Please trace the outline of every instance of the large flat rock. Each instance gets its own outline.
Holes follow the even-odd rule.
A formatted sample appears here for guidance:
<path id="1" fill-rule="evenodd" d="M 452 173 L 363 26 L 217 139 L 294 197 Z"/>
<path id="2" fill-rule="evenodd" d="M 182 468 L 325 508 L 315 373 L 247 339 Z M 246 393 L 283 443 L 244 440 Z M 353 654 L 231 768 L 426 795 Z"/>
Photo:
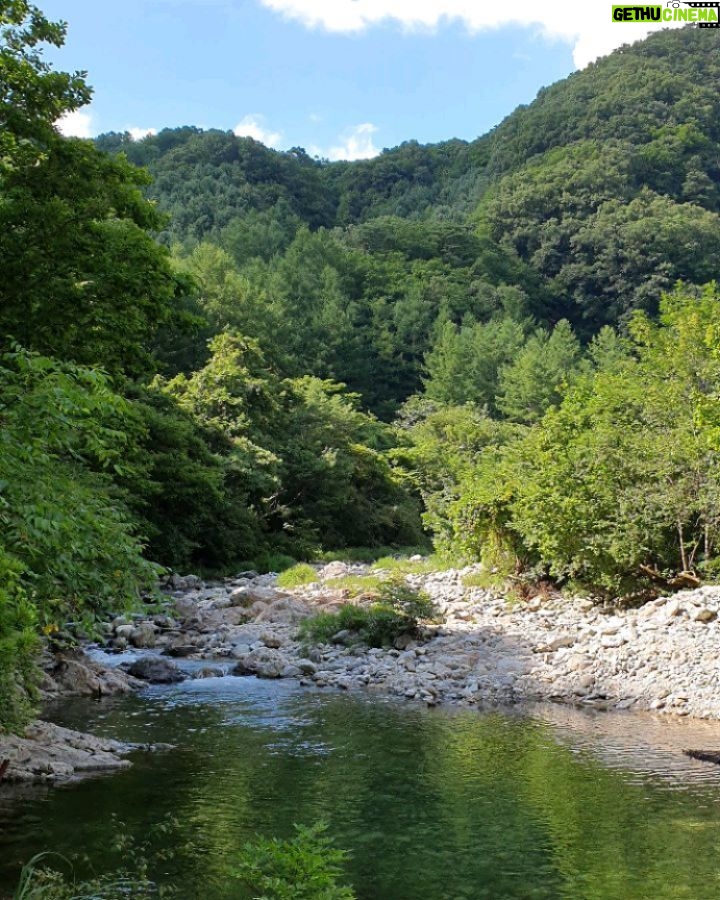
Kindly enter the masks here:
<path id="1" fill-rule="evenodd" d="M 130 763 L 125 757 L 137 746 L 74 731 L 42 721 L 37 721 L 28 726 L 23 735 L 0 735 L 0 770 L 5 769 L 1 781 L 12 784 L 34 782 L 66 781 L 89 773 L 113 771 L 129 767 Z"/>

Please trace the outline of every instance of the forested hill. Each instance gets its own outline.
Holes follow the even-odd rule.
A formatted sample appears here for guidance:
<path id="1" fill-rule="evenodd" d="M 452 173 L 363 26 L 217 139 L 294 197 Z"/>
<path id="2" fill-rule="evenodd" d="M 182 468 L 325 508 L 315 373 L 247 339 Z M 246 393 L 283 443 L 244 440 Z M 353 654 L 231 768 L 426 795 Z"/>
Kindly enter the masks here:
<path id="1" fill-rule="evenodd" d="M 485 191 L 502 176 L 521 170 L 542 153 L 588 140 L 622 149 L 633 157 L 633 183 L 716 210 L 719 201 L 715 151 L 720 137 L 720 100 L 717 89 L 720 78 L 720 44 L 714 30 L 687 29 L 663 32 L 620 50 L 551 87 L 542 89 L 533 104 L 520 107 L 493 131 L 471 143 L 455 140 L 428 146 L 409 141 L 373 160 L 350 163 L 324 163 L 309 157 L 301 147 L 278 153 L 248 138 L 235 138 L 232 133 L 191 127 L 170 129 L 136 142 L 128 134 L 110 133 L 97 139 L 98 146 L 109 152 L 124 151 L 133 163 L 148 167 L 155 180 L 149 193 L 172 218 L 169 234 L 178 239 L 199 239 L 213 234 L 250 209 L 269 209 L 282 198 L 303 221 L 313 227 L 345 226 L 382 215 L 462 217 Z M 709 176 L 712 184 L 698 177 L 701 172 Z"/>
<path id="2" fill-rule="evenodd" d="M 186 128 L 166 131 L 138 142 L 117 133 L 97 139 L 104 151 L 123 150 L 134 163 L 148 166 L 154 180 L 146 192 L 171 218 L 161 237 L 203 287 L 197 308 L 215 330 L 230 327 L 257 337 L 282 371 L 295 376 L 309 372 L 349 384 L 372 410 L 386 417 L 422 386 L 423 365 L 447 329 L 503 318 L 550 327 L 566 319 L 584 343 L 606 325 L 622 324 L 635 308 L 656 312 L 660 296 L 679 280 L 701 285 L 717 277 L 720 254 L 720 41 L 714 29 L 664 32 L 617 52 L 541 93 L 532 105 L 517 110 L 489 134 L 470 144 L 457 140 L 425 147 L 411 141 L 368 162 L 329 163 L 311 159 L 300 148 L 282 153 L 229 133 Z M 179 352 L 171 360 L 176 369 L 195 367 L 201 360 Z M 453 400 L 489 399 L 486 392 L 455 392 Z"/>

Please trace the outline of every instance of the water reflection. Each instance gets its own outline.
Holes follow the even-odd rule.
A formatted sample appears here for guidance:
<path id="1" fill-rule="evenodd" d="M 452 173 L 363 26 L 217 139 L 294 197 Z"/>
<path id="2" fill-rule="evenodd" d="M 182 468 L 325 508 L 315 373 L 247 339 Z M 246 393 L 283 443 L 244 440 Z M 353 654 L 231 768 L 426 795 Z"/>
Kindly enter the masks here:
<path id="1" fill-rule="evenodd" d="M 115 813 L 132 834 L 142 837 L 151 823 L 172 812 L 180 822 L 177 844 L 190 840 L 195 846 L 168 867 L 167 878 L 182 879 L 183 897 L 225 900 L 243 897 L 229 876 L 234 850 L 255 832 L 288 836 L 294 823 L 327 819 L 339 845 L 353 851 L 347 873 L 361 900 L 429 900 L 561 898 L 604 900 L 687 898 L 702 900 L 720 897 L 720 769 L 688 759 L 681 752 L 685 746 L 720 747 L 719 726 L 707 723 L 674 723 L 642 716 L 581 713 L 556 707 L 537 707 L 532 714 L 429 711 L 376 699 L 304 691 L 290 684 L 246 679 L 212 679 L 150 690 L 143 696 L 94 705 L 82 700 L 63 709 L 63 725 L 91 726 L 97 733 L 133 740 L 171 742 L 179 748 L 167 755 L 140 757 L 132 771 L 57 790 L 27 793 L 0 814 L 0 884 L 10 885 L 18 864 L 48 846 L 68 855 L 81 849 L 98 871 L 108 865 Z"/>

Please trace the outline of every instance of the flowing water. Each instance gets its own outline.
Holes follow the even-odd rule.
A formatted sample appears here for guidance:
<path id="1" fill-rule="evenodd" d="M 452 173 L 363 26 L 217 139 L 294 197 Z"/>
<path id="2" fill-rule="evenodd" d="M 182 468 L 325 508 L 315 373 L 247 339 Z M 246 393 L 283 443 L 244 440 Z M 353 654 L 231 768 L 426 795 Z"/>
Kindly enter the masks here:
<path id="1" fill-rule="evenodd" d="M 527 713 L 427 710 L 372 697 L 307 691 L 287 682 L 264 682 L 249 678 L 219 678 L 148 690 L 144 694 L 101 703 L 65 701 L 54 720 L 120 739 L 173 743 L 175 751 L 136 755 L 133 769 L 59 788 L 0 792 L 0 896 L 12 886 L 21 863 L 47 848 L 77 859 L 77 872 L 104 871 L 118 861 L 113 847 L 119 829 L 142 843 L 169 813 L 178 821 L 166 839 L 177 852 L 163 866 L 165 877 L 182 886 L 180 897 L 219 900 L 246 897 L 231 875 L 235 850 L 255 834 L 290 837 L 295 823 L 327 822 L 338 846 L 351 852 L 346 873 L 360 900 L 487 900 L 557 898 L 572 900 L 618 900 L 680 898 L 711 900 L 720 897 L 720 768 L 691 761 L 680 753 L 683 746 L 720 749 L 720 725 L 671 722 L 629 715 L 587 714 L 546 706 Z"/>

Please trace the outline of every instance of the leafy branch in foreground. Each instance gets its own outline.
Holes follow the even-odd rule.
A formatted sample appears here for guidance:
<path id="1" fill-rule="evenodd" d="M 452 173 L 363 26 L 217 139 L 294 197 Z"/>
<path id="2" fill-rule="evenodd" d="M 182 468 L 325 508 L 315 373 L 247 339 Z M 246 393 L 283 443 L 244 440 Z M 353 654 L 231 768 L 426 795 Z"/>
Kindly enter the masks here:
<path id="1" fill-rule="evenodd" d="M 328 826 L 322 822 L 310 827 L 295 825 L 295 836 L 287 840 L 258 838 L 242 846 L 229 876 L 238 881 L 257 900 L 354 900 L 355 895 L 351 888 L 341 885 L 344 864 L 348 857 L 347 852 L 334 847 L 332 839 L 326 835 Z M 32 858 L 23 869 L 12 900 L 155 900 L 180 895 L 177 887 L 153 881 L 149 874 L 154 862 L 165 861 L 173 856 L 175 849 L 149 855 L 149 845 L 139 846 L 122 834 L 118 834 L 115 850 L 121 853 L 124 865 L 121 869 L 84 881 L 75 878 L 70 861 L 57 853 L 42 853 Z M 178 825 L 174 820 L 166 820 L 150 830 L 167 838 Z M 69 874 L 57 871 L 56 859 Z M 197 847 L 188 844 L 183 850 L 197 852 Z"/>
<path id="2" fill-rule="evenodd" d="M 354 900 L 355 895 L 351 888 L 340 885 L 340 879 L 343 874 L 342 865 L 348 857 L 347 852 L 334 847 L 332 839 L 327 836 L 327 824 L 321 823 L 310 827 L 295 825 L 296 836 L 288 840 L 270 839 L 259 839 L 243 846 L 238 866 L 234 871 L 235 876 L 251 889 L 256 900 Z"/>

